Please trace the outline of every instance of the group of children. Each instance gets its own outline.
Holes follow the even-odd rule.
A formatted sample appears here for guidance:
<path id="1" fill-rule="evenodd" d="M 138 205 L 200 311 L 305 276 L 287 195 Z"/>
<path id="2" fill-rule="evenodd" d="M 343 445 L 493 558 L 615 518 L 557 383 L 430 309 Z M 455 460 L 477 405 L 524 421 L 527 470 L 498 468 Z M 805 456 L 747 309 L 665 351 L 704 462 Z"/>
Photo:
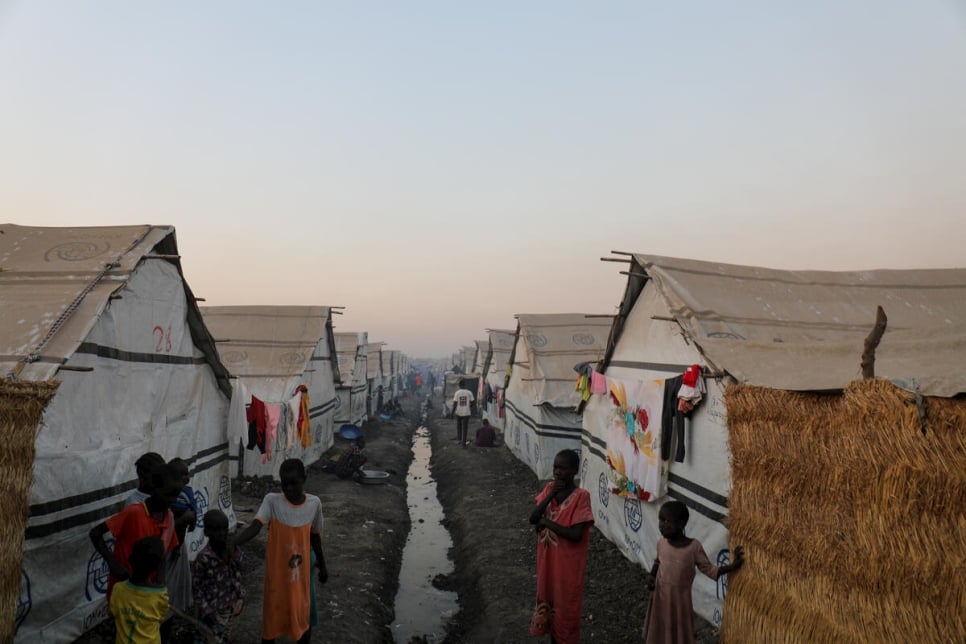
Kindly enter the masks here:
<path id="1" fill-rule="evenodd" d="M 267 494 L 252 524 L 230 540 L 228 517 L 218 509 L 204 513 L 203 528 L 207 543 L 192 563 L 182 547 L 187 532 L 196 528 L 197 512 L 187 464 L 179 458 L 166 463 L 160 455 L 150 451 L 135 462 L 139 483 L 121 511 L 91 529 L 90 536 L 95 549 L 104 559 L 109 569 L 108 598 L 109 610 L 114 619 L 117 644 L 144 644 L 170 641 L 172 616 L 177 614 L 196 627 L 196 642 L 210 644 L 231 641 L 233 620 L 241 613 L 245 595 L 242 583 L 243 556 L 238 547 L 253 538 L 264 525 L 271 525 L 266 552 L 265 597 L 263 615 L 263 642 L 270 643 L 283 634 L 301 643 L 309 642 L 315 619 L 310 567 L 317 567 L 320 582 L 326 582 L 327 573 L 321 545 L 322 515 L 320 499 L 303 491 L 306 475 L 303 463 L 296 458 L 283 461 L 280 471 L 282 493 Z M 109 532 L 113 539 L 113 548 L 106 539 Z"/>
<path id="2" fill-rule="evenodd" d="M 553 480 L 547 483 L 535 500 L 537 506 L 528 519 L 537 531 L 537 595 L 535 609 L 531 620 L 530 633 L 536 636 L 550 635 L 554 644 L 578 643 L 590 527 L 594 522 L 589 492 L 575 486 L 575 477 L 579 470 L 579 458 L 574 450 L 563 450 L 556 455 L 553 467 Z M 731 564 L 716 566 L 711 564 L 700 542 L 683 534 L 689 515 L 686 505 L 678 500 L 663 503 L 659 512 L 659 530 L 662 536 L 657 545 L 657 557 L 651 570 L 652 590 L 643 630 L 644 644 L 693 644 L 695 639 L 691 590 L 696 568 L 712 579 L 741 568 L 744 561 L 743 547 L 735 547 Z"/>

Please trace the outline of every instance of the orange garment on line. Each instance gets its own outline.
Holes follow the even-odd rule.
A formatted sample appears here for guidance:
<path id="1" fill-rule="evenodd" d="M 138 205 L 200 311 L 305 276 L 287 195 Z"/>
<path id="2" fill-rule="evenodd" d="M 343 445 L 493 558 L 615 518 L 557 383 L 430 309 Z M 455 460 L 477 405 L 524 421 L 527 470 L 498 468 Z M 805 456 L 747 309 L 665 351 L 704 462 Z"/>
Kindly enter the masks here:
<path id="1" fill-rule="evenodd" d="M 300 505 L 291 504 L 281 493 L 269 493 L 264 499 L 255 519 L 269 528 L 265 557 L 265 570 L 262 637 L 267 640 L 285 636 L 297 641 L 310 627 L 311 592 L 314 571 L 311 565 L 311 533 L 321 534 L 323 522 L 320 499 L 308 493 Z"/>
<path id="2" fill-rule="evenodd" d="M 300 385 L 296 388 L 296 392 L 301 392 L 301 398 L 298 418 L 296 427 L 303 449 L 312 445 L 312 440 L 310 422 L 310 399 L 306 385 Z"/>
<path id="3" fill-rule="evenodd" d="M 560 505 L 553 499 L 547 507 L 544 514 L 547 519 L 566 527 L 584 523 L 588 524 L 580 541 L 574 542 L 559 536 L 547 528 L 541 529 L 537 535 L 537 591 L 536 604 L 530 626 L 530 634 L 536 636 L 551 635 L 558 644 L 578 644 L 585 573 L 590 527 L 594 522 L 589 492 L 577 487 Z M 551 492 L 553 485 L 551 480 L 536 498 L 536 504 L 540 504 Z"/>

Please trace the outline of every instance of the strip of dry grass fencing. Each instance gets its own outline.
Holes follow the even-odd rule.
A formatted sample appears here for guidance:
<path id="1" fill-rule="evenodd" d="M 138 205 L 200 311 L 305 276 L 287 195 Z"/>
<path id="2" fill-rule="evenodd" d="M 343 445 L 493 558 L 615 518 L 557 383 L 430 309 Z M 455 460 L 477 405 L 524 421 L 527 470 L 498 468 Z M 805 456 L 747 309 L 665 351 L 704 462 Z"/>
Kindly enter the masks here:
<path id="1" fill-rule="evenodd" d="M 14 381 L 0 378 L 0 444 L 3 448 L 0 452 L 0 516 L 0 562 L 0 642 L 12 642 L 21 578 L 21 570 L 24 536 L 29 505 L 29 492 L 33 477 L 36 435 L 44 409 L 56 391 L 59 383 L 55 381 L 43 382 Z"/>
<path id="2" fill-rule="evenodd" d="M 747 547 L 747 565 L 730 580 L 722 642 L 836 642 L 966 642 L 966 398 L 922 398 L 879 379 L 851 383 L 843 392 L 832 394 L 796 393 L 749 386 L 731 386 L 726 393 L 732 465 L 732 489 L 729 499 L 730 541 Z"/>

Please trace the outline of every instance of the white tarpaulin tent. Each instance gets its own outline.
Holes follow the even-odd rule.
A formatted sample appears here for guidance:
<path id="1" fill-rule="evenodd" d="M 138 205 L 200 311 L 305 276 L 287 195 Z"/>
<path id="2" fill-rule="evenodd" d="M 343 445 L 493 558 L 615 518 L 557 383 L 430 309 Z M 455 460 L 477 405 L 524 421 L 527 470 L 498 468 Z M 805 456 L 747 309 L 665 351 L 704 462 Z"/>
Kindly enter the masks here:
<path id="1" fill-rule="evenodd" d="M 108 616 L 104 598 L 108 574 L 104 560 L 94 551 L 88 536 L 90 528 L 120 510 L 126 497 L 137 486 L 134 461 L 147 451 L 156 451 L 167 459 L 180 457 L 188 461 L 201 515 L 206 509 L 221 508 L 233 522 L 226 431 L 230 384 L 182 271 L 173 227 L 152 226 L 69 228 L 37 228 L 2 224 L 0 232 L 0 370 L 8 382 L 60 380 L 59 388 L 47 405 L 38 428 L 28 428 L 36 449 L 28 479 L 6 483 L 29 486 L 29 513 L 21 552 L 4 552 L 4 570 L 21 576 L 16 642 L 69 642 Z M 187 533 L 186 552 L 193 557 L 204 542 L 202 529 Z M 27 459 L 33 452 L 23 449 L 16 458 Z"/>
<path id="2" fill-rule="evenodd" d="M 724 390 L 729 381 L 797 391 L 833 391 L 861 377 L 862 349 L 875 321 L 877 305 L 884 307 L 889 325 L 876 352 L 875 373 L 926 395 L 947 396 L 966 390 L 966 377 L 961 365 L 966 357 L 966 270 L 880 270 L 856 272 L 789 271 L 633 254 L 625 294 L 601 368 L 608 380 L 630 382 L 662 381 L 681 375 L 690 364 L 704 367 L 707 393 L 686 424 L 684 462 L 668 462 L 667 497 L 683 501 L 692 509 L 687 533 L 701 541 L 713 561 L 727 556 L 728 497 L 731 485 Z M 583 410 L 581 485 L 591 491 L 597 527 L 631 559 L 650 567 L 658 538 L 657 513 L 663 498 L 648 502 L 613 494 L 614 470 L 608 463 L 610 405 L 605 395 L 593 395 Z M 698 574 L 694 583 L 694 610 L 717 625 L 720 621 L 725 587 Z"/>
<path id="3" fill-rule="evenodd" d="M 367 374 L 369 397 L 367 408 L 367 412 L 370 417 L 378 414 L 383 402 L 384 396 L 382 353 L 382 342 L 370 342 L 367 347 Z"/>
<path id="4" fill-rule="evenodd" d="M 252 396 L 271 405 L 289 404 L 300 385 L 306 385 L 309 401 L 309 434 L 304 447 L 301 440 L 287 440 L 295 427 L 279 432 L 266 461 L 258 449 L 243 449 L 248 442 L 248 424 L 243 413 L 231 413 L 229 431 L 233 451 L 240 455 L 235 475 L 256 476 L 270 475 L 277 478 L 280 465 L 286 458 L 299 458 L 307 465 L 316 461 L 333 443 L 333 420 L 335 409 L 335 381 L 338 377 L 330 307 L 317 306 L 219 306 L 201 308 L 205 322 L 216 341 L 220 357 L 232 375 L 236 406 L 249 404 Z"/>
<path id="5" fill-rule="evenodd" d="M 388 353 L 390 367 L 389 390 L 391 398 L 394 399 L 400 395 L 402 390 L 401 373 L 403 355 L 401 351 L 397 350 L 391 350 L 383 353 Z"/>
<path id="6" fill-rule="evenodd" d="M 474 340 L 475 349 L 473 365 L 470 371 L 474 373 L 482 374 L 488 350 L 489 340 Z"/>
<path id="7" fill-rule="evenodd" d="M 465 346 L 461 347 L 460 356 L 460 366 L 465 373 L 473 373 L 473 369 L 475 364 L 476 348 L 475 344 L 473 345 Z"/>
<path id="8" fill-rule="evenodd" d="M 335 340 L 341 383 L 336 389 L 335 431 L 347 424 L 361 426 L 367 417 L 367 404 L 368 392 L 367 371 L 368 341 L 366 332 L 335 332 Z"/>
<path id="9" fill-rule="evenodd" d="M 483 417 L 488 419 L 491 425 L 502 429 L 504 425 L 504 418 L 500 408 L 502 394 L 506 381 L 506 370 L 508 361 L 514 345 L 515 337 L 515 331 L 505 330 L 490 330 L 486 356 L 484 362 L 482 373 L 484 381 L 484 398 L 489 390 L 491 400 L 484 401 L 483 410 Z"/>
<path id="10" fill-rule="evenodd" d="M 512 370 L 508 378 L 505 393 L 505 443 L 516 456 L 533 470 L 540 479 L 551 477 L 554 456 L 562 449 L 580 449 L 581 416 L 574 410 L 582 399 L 574 387 L 578 376 L 573 367 L 580 362 L 598 362 L 603 356 L 611 323 L 611 318 L 574 313 L 556 314 L 518 315 L 518 326 L 514 348 L 509 360 Z"/>

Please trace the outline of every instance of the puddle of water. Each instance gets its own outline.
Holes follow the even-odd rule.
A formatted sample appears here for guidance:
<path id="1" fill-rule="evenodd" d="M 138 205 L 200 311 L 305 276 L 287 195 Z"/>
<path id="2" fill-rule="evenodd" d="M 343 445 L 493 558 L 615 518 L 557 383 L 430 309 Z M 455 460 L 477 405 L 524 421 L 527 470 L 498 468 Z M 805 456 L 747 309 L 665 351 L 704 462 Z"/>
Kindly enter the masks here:
<path id="1" fill-rule="evenodd" d="M 431 450 L 428 428 L 418 427 L 413 440 L 414 457 L 407 476 L 407 498 L 412 526 L 403 551 L 398 589 L 394 608 L 396 621 L 391 625 L 395 641 L 400 644 L 407 644 L 413 636 L 425 637 L 428 642 L 442 641 L 445 634 L 445 624 L 458 610 L 457 593 L 449 591 L 443 591 L 433 587 L 432 580 L 438 575 L 447 575 L 453 571 L 453 564 L 448 558 L 448 551 L 453 545 L 451 536 L 442 524 L 444 515 L 436 493 L 436 483 L 431 477 L 429 466 Z"/>

